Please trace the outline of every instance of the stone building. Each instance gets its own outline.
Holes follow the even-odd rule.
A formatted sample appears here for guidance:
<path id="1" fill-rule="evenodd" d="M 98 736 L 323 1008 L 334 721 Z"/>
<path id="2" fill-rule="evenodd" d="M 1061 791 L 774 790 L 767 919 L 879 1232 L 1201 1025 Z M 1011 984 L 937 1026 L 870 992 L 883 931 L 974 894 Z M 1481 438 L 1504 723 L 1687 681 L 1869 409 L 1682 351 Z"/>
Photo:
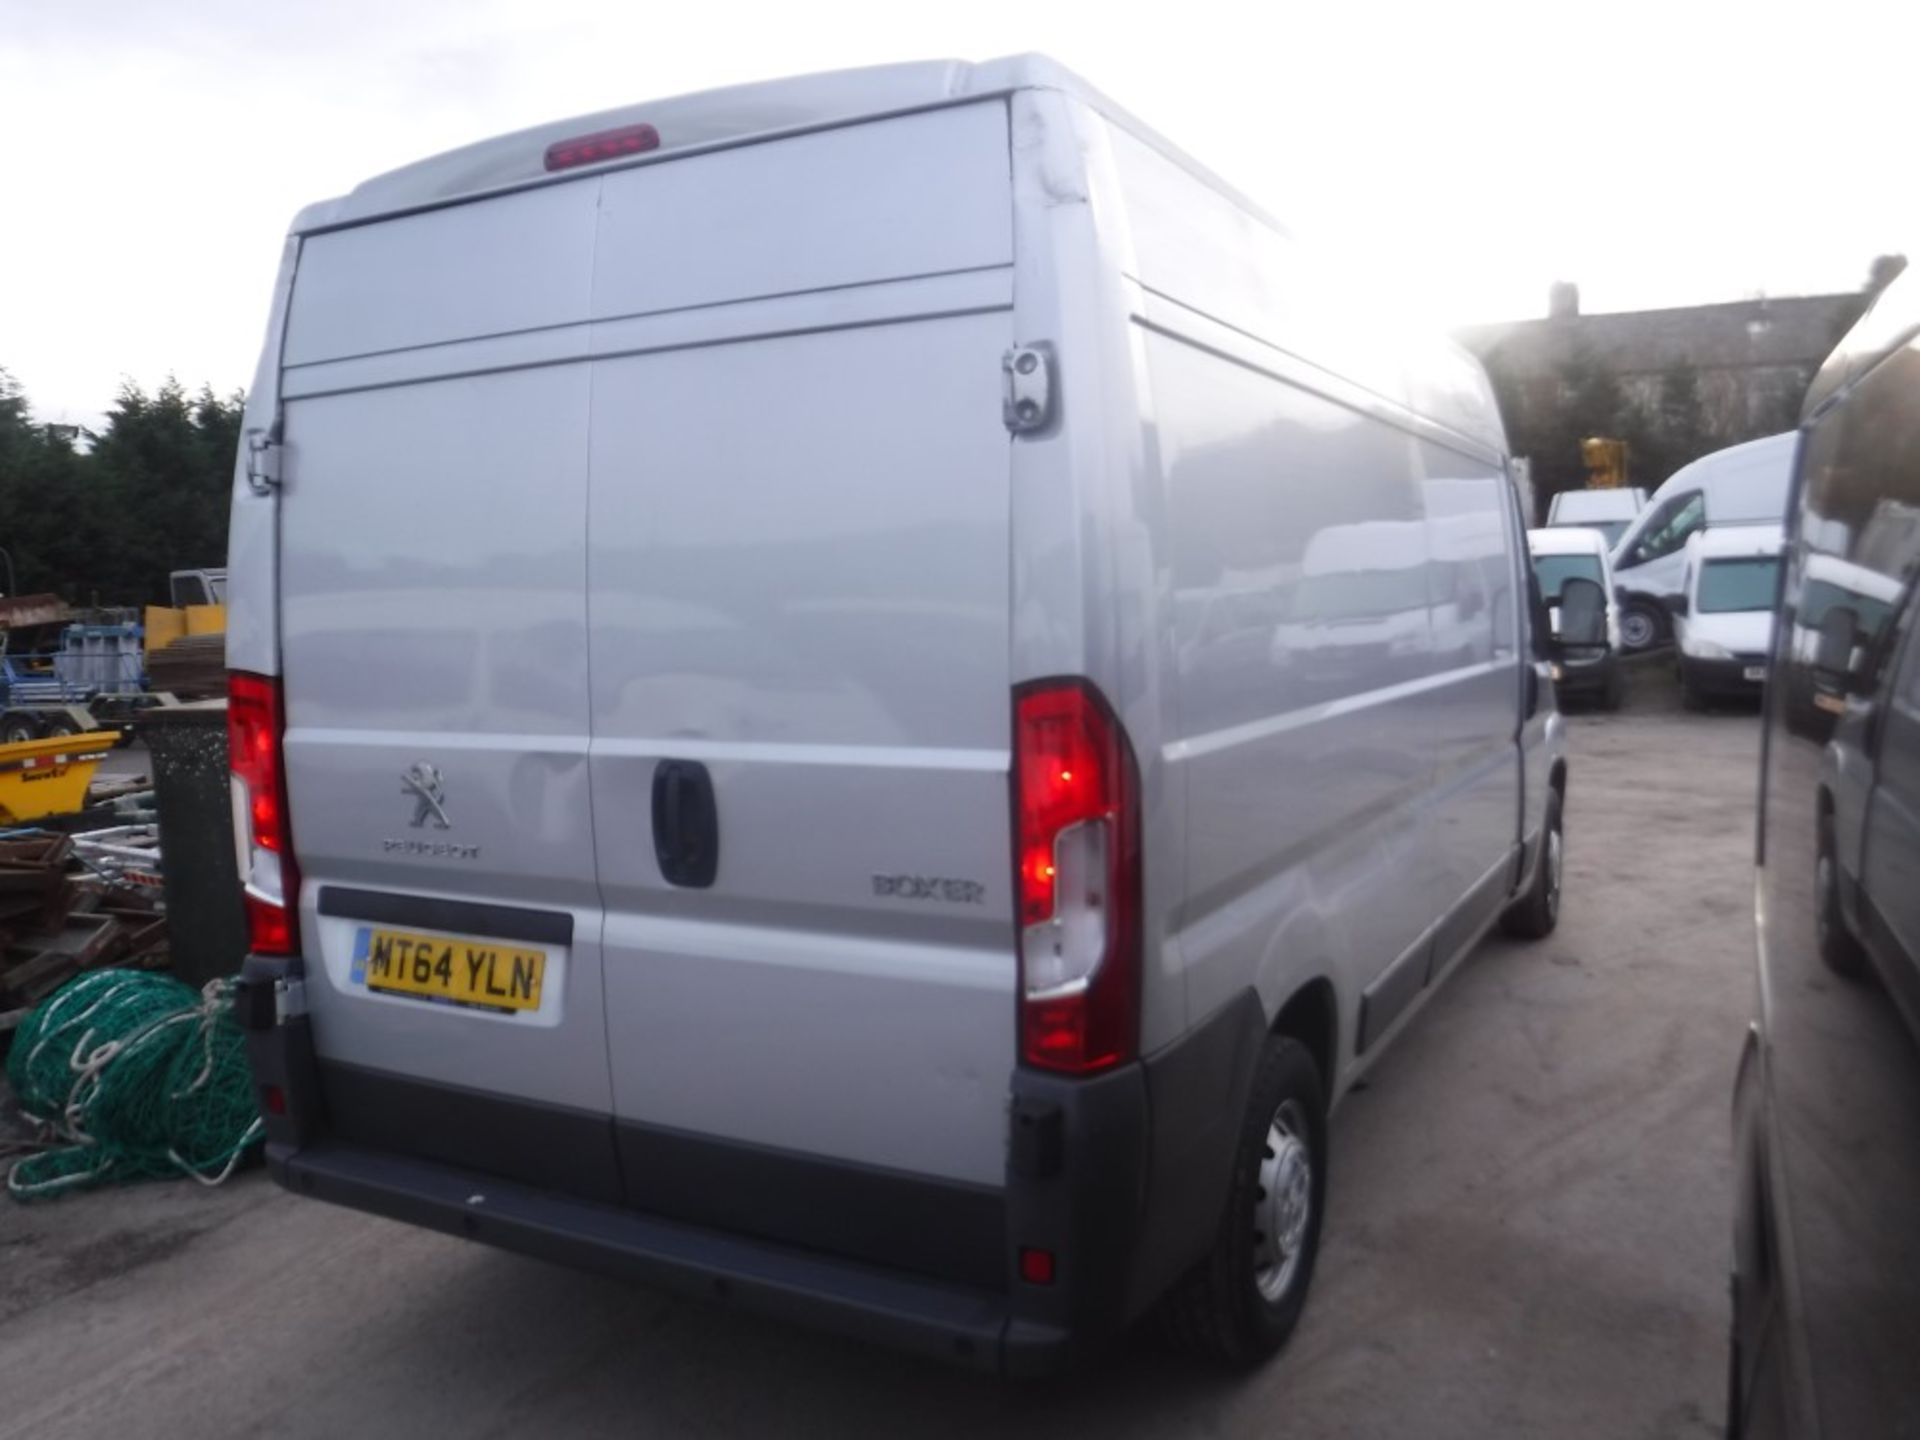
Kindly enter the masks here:
<path id="1" fill-rule="evenodd" d="M 1578 357 L 1616 378 L 1628 403 L 1651 411 L 1659 404 L 1662 376 L 1679 367 L 1696 373 L 1701 407 L 1708 430 L 1728 443 L 1790 425 L 1809 381 L 1833 346 L 1865 309 L 1869 296 L 1861 292 L 1813 296 L 1768 298 L 1668 309 L 1582 315 L 1576 286 L 1563 283 L 1552 288 L 1549 318 L 1467 327 L 1455 336 L 1490 368 L 1551 384 Z"/>

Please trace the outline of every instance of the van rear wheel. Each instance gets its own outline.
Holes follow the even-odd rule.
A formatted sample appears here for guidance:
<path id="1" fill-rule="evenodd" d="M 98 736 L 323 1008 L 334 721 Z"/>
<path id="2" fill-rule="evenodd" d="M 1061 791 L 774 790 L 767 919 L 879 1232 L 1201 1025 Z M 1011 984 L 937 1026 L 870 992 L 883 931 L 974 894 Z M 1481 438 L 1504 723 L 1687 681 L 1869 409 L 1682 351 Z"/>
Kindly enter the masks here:
<path id="1" fill-rule="evenodd" d="M 1178 1348 L 1232 1366 L 1254 1366 L 1285 1345 L 1304 1308 L 1317 1255 L 1324 1208 L 1328 1150 L 1324 1086 L 1307 1047 L 1292 1038 L 1276 1036 L 1266 1040 L 1257 1066 L 1235 1156 L 1226 1212 L 1210 1253 L 1174 1289 L 1161 1306 L 1162 1330 Z"/>
<path id="2" fill-rule="evenodd" d="M 1817 947 L 1822 960 L 1834 973 L 1849 979 L 1860 979 L 1866 974 L 1866 958 L 1863 948 L 1848 926 L 1840 900 L 1840 873 L 1837 860 L 1833 818 L 1831 812 L 1822 812 L 1819 821 L 1817 861 L 1815 870 Z"/>

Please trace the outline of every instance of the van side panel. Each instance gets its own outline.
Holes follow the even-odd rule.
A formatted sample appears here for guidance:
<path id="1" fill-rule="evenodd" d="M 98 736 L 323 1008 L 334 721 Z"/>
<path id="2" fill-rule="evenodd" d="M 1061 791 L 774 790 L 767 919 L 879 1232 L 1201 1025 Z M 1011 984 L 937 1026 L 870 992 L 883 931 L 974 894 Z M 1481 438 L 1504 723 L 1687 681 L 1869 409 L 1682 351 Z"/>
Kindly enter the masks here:
<path id="1" fill-rule="evenodd" d="M 1015 1020 L 1009 815 L 1008 434 L 1001 420 L 1001 359 L 1013 340 L 1007 107 L 998 101 L 643 167 L 609 176 L 596 275 L 588 539 L 592 639 L 593 811 L 604 897 L 612 1080 L 627 1182 L 636 1204 L 697 1219 L 722 1197 L 687 1193 L 683 1140 L 700 1136 L 716 1176 L 759 1154 L 796 1175 L 867 1166 L 997 1191 L 1004 1183 Z M 669 881 L 656 851 L 656 776 L 667 761 L 705 767 L 717 810 L 717 867 L 707 887 Z M 822 1241 L 769 1198 L 739 1226 L 783 1238 Z M 697 308 L 632 319 L 681 291 L 658 281 L 684 271 Z"/>
<path id="2" fill-rule="evenodd" d="M 1482 380 L 1452 353 L 1401 342 L 1344 311 L 1286 238 L 1133 137 L 1116 130 L 1112 141 L 1130 233 L 1145 394 L 1150 395 L 1159 493 L 1141 509 L 1160 516 L 1162 594 L 1169 594 L 1177 673 L 1176 726 L 1162 753 L 1186 795 L 1186 882 L 1174 925 L 1192 1017 L 1208 1016 L 1253 985 L 1271 1011 L 1307 978 L 1333 978 L 1348 1050 L 1364 1007 L 1374 1036 L 1411 1003 L 1431 974 L 1434 948 L 1468 939 L 1501 901 L 1519 826 L 1517 547 L 1503 509 L 1499 431 Z M 1414 396 L 1441 400 L 1436 416 L 1413 410 Z"/>
<path id="3" fill-rule="evenodd" d="M 1497 917 L 1510 892 L 1519 837 L 1520 785 L 1518 738 L 1522 535 L 1511 522 L 1505 475 L 1499 466 L 1425 439 L 1419 449 L 1433 561 L 1429 573 L 1440 672 L 1424 703 L 1435 756 L 1434 796 L 1439 888 L 1432 898 L 1432 914 L 1447 917 L 1436 937 L 1434 969 L 1443 967 Z"/>
<path id="4" fill-rule="evenodd" d="M 1437 884 L 1428 799 L 1435 766 L 1425 698 L 1437 671 L 1426 586 L 1428 549 L 1413 439 L 1399 430 L 1173 336 L 1154 334 L 1147 343 L 1171 526 L 1169 559 L 1180 662 L 1180 734 L 1168 757 L 1186 770 L 1188 812 L 1187 888 L 1181 933 L 1192 1013 L 1207 1016 L 1252 984 L 1277 1005 L 1293 976 L 1332 972 L 1351 1016 L 1363 989 L 1419 940 L 1429 923 Z"/>

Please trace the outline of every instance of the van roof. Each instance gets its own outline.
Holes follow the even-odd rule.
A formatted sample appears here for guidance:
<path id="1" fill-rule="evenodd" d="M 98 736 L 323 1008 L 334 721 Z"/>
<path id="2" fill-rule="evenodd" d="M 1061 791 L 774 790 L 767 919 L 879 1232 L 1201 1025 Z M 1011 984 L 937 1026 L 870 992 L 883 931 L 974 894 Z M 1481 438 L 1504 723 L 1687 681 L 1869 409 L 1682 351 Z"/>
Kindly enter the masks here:
<path id="1" fill-rule="evenodd" d="M 1687 543 L 1703 559 L 1776 554 L 1784 548 L 1784 528 L 1776 524 L 1755 524 L 1716 527 L 1696 532 Z"/>
<path id="2" fill-rule="evenodd" d="M 628 105 L 530 127 L 432 156 L 364 180 L 346 195 L 307 206 L 294 218 L 293 233 L 308 233 L 545 183 L 561 182 L 589 172 L 647 164 L 683 155 L 886 116 L 968 102 L 1030 88 L 1065 91 L 1143 140 L 1275 228 L 1285 230 L 1253 202 L 1062 65 L 1043 55 L 1023 54 L 981 62 L 931 60 L 836 71 L 714 89 Z M 644 153 L 549 175 L 544 155 L 551 144 L 644 123 L 659 133 L 660 146 Z"/>
<path id="3" fill-rule="evenodd" d="M 1631 518 L 1644 507 L 1644 492 L 1623 487 L 1602 489 L 1581 489 L 1562 491 L 1555 495 L 1553 503 L 1556 515 L 1583 515 L 1590 518 Z"/>
<path id="4" fill-rule="evenodd" d="M 1542 528 L 1528 529 L 1527 536 L 1530 550 L 1535 554 L 1592 554 L 1604 556 L 1610 551 L 1605 535 L 1597 530 L 1576 525 L 1559 525 Z"/>
<path id="5" fill-rule="evenodd" d="M 1655 492 L 1656 500 L 1671 488 L 1680 489 L 1703 484 L 1725 472 L 1740 470 L 1757 470 L 1775 467 L 1784 475 L 1790 468 L 1798 431 L 1789 431 L 1724 448 L 1705 455 L 1676 470 Z"/>

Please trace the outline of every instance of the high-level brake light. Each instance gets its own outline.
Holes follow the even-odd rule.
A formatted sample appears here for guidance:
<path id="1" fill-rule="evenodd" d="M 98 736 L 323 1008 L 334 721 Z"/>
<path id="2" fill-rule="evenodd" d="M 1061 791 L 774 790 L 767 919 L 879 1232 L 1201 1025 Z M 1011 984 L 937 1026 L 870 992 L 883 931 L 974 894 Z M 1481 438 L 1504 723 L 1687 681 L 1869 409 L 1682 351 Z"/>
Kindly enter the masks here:
<path id="1" fill-rule="evenodd" d="M 658 148 L 662 140 L 655 126 L 642 123 L 554 142 L 545 151 L 544 166 L 548 173 L 647 152 Z"/>

